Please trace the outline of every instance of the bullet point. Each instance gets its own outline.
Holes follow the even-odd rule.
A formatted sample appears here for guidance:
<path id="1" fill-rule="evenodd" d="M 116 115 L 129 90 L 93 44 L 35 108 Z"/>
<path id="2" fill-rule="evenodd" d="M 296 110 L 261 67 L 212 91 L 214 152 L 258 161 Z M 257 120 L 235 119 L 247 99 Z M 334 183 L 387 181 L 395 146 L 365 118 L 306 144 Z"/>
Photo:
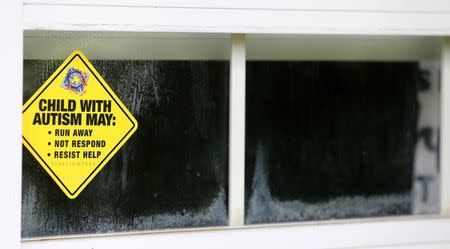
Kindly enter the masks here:
<path id="1" fill-rule="evenodd" d="M 48 134 L 51 134 L 51 131 L 49 131 Z"/>
<path id="2" fill-rule="evenodd" d="M 48 145 L 51 145 L 51 142 L 48 142 Z"/>
<path id="3" fill-rule="evenodd" d="M 50 156 L 50 153 L 46 154 L 49 156 Z"/>

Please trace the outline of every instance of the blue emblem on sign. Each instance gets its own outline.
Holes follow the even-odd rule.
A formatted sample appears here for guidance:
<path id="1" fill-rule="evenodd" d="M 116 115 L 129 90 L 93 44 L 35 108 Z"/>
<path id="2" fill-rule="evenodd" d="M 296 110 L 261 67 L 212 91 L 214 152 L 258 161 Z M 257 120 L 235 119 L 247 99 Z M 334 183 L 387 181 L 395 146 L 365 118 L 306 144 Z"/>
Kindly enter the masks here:
<path id="1" fill-rule="evenodd" d="M 67 72 L 67 73 L 62 83 L 61 82 L 61 87 L 74 92 L 80 95 L 81 95 L 85 92 L 87 83 L 89 78 L 89 74 L 75 68 L 70 68 Z"/>

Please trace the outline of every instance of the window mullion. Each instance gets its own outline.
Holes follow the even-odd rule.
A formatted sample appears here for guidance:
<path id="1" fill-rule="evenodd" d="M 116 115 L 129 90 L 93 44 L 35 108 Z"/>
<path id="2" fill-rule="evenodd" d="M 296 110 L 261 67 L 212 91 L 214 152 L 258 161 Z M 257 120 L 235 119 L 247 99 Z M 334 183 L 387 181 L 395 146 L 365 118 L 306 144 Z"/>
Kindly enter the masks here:
<path id="1" fill-rule="evenodd" d="M 245 173 L 245 66 L 246 60 L 245 35 L 240 34 L 232 35 L 231 42 L 230 81 L 230 94 L 229 145 L 229 223 L 232 227 L 244 225 Z"/>
<path id="2" fill-rule="evenodd" d="M 442 47 L 441 84 L 441 134 L 440 141 L 441 145 L 440 160 L 441 184 L 441 213 L 446 214 L 450 213 L 450 109 L 450 46 L 450 38 L 445 38 Z"/>

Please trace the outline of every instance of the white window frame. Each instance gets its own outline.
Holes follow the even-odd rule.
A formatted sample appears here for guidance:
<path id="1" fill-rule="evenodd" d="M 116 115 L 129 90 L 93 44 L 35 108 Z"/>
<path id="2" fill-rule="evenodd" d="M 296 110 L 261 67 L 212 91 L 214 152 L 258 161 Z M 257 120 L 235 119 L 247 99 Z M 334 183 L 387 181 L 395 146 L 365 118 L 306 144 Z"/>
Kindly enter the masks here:
<path id="1" fill-rule="evenodd" d="M 433 216 L 420 216 L 295 223 L 254 226 L 243 226 L 244 204 L 245 104 L 245 63 L 246 57 L 245 34 L 338 35 L 360 35 L 429 36 L 450 37 L 450 1 L 442 0 L 425 1 L 417 0 L 379 0 L 370 1 L 346 0 L 337 2 L 332 0 L 306 1 L 276 1 L 200 0 L 191 2 L 178 0 L 159 1 L 145 0 L 88 0 L 84 1 L 64 0 L 7 0 L 0 3 L 0 22 L 4 42 L 0 68 L 7 69 L 2 78 L 4 94 L 0 101 L 4 113 L 1 132 L 1 148 L 4 165 L 0 185 L 2 200 L 0 233 L 2 248 L 137 248 L 160 247 L 205 248 L 253 247 L 264 248 L 294 247 L 311 248 L 352 248 L 359 247 L 382 248 L 450 248 L 450 39 L 446 38 L 442 44 L 441 115 L 441 214 Z M 231 39 L 230 102 L 230 148 L 229 207 L 230 223 L 228 227 L 209 229 L 188 229 L 169 231 L 147 231 L 136 233 L 119 233 L 99 235 L 73 236 L 42 240 L 20 241 L 21 179 L 21 116 L 22 94 L 23 30 L 98 31 L 191 32 L 233 34 Z M 72 17 L 64 13 L 78 13 Z"/>

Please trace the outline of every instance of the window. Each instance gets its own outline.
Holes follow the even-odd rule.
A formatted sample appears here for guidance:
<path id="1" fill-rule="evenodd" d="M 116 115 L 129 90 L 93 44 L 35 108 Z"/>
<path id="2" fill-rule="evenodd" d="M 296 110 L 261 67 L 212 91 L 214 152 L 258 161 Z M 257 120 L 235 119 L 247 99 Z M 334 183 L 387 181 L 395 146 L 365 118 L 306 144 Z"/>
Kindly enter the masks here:
<path id="1" fill-rule="evenodd" d="M 246 87 L 246 201 L 245 224 L 252 224 L 300 221 L 309 221 L 422 214 L 437 214 L 440 210 L 439 138 L 440 86 L 439 39 L 427 37 L 326 36 L 249 35 L 247 41 Z"/>
<path id="2" fill-rule="evenodd" d="M 209 50 L 202 53 L 209 56 L 227 48 L 221 48 L 223 38 L 204 36 L 200 38 L 189 36 L 179 41 L 169 35 L 150 36 L 143 34 L 132 34 L 113 37 L 109 34 L 85 33 L 60 33 L 50 32 L 43 35 L 34 32 L 27 36 L 26 57 L 24 64 L 24 102 L 28 99 L 57 68 L 63 61 L 52 59 L 38 59 L 29 46 L 40 46 L 48 55 L 59 56 L 51 45 L 56 45 L 62 56 L 66 56 L 74 49 L 83 48 L 94 57 L 89 58 L 101 75 L 136 118 L 139 124 L 139 129 L 77 198 L 72 200 L 65 196 L 27 150 L 23 149 L 22 204 L 22 238 L 62 235 L 102 233 L 190 227 L 224 226 L 228 224 L 228 115 L 229 64 L 226 58 L 211 59 L 198 54 L 190 59 L 177 55 L 166 55 L 145 54 L 137 59 L 129 58 L 138 54 L 142 46 L 131 47 L 127 50 L 130 54 L 122 56 L 119 51 L 116 58 L 106 58 L 100 54 L 103 48 L 145 41 L 153 42 L 152 50 L 158 48 L 157 43 L 162 41 L 176 43 L 174 50 L 197 42 L 210 44 Z"/>
<path id="3" fill-rule="evenodd" d="M 438 213 L 440 201 L 439 163 L 439 79 L 440 65 L 436 58 L 437 38 L 322 37 L 318 36 L 249 36 L 246 70 L 246 107 L 245 166 L 229 177 L 229 151 L 237 148 L 229 145 L 230 65 L 228 61 L 229 39 L 227 35 L 102 32 L 54 32 L 30 31 L 25 33 L 24 88 L 24 102 L 48 78 L 72 50 L 81 48 L 139 122 L 139 129 L 76 200 L 68 200 L 24 148 L 23 156 L 22 201 L 22 238 L 200 227 L 225 226 L 229 224 L 230 203 L 239 204 L 238 195 L 245 192 L 243 219 L 246 225 L 278 222 L 309 221 Z M 235 184 L 245 173 L 245 189 L 238 189 L 230 198 L 229 184 Z M 418 44 L 430 45 L 426 51 L 417 49 Z"/>
<path id="4" fill-rule="evenodd" d="M 236 46 L 230 49 L 228 35 L 154 33 L 27 31 L 24 40 L 24 102 L 42 84 L 72 50 L 81 48 L 139 122 L 139 129 L 76 200 L 68 200 L 24 148 L 23 156 L 22 201 L 22 238 L 202 227 L 229 226 L 230 203 L 239 208 L 240 194 L 245 192 L 242 215 L 245 225 L 280 222 L 309 221 L 438 213 L 440 205 L 439 144 L 439 108 L 440 94 L 439 81 L 440 65 L 437 59 L 438 38 L 342 37 L 254 35 L 247 37 L 247 64 L 229 63 L 228 52 L 241 54 L 236 60 L 246 60 Z M 230 96 L 230 67 L 246 72 L 246 96 L 240 95 L 238 101 L 245 100 L 245 167 L 237 168 L 229 158 L 230 149 L 236 151 L 240 140 L 230 145 L 229 118 L 233 115 L 228 108 L 237 97 Z M 241 177 L 245 177 L 245 188 L 235 190 L 231 196 L 229 189 L 239 186 Z M 238 171 L 228 176 L 231 167 Z M 235 118 L 234 124 L 244 121 Z M 234 110 L 242 111 L 243 105 Z"/>
<path id="5" fill-rule="evenodd" d="M 82 3 L 70 0 L 26 0 L 1 2 L 5 13 L 0 17 L 4 37 L 3 41 L 2 66 L 6 71 L 2 76 L 4 94 L 0 101 L 3 107 L 2 142 L 3 175 L 2 186 L 4 198 L 2 204 L 3 244 L 5 248 L 82 248 L 165 247 L 202 248 L 214 243 L 229 247 L 250 242 L 257 248 L 274 248 L 282 241 L 290 245 L 314 248 L 349 247 L 383 248 L 388 247 L 445 247 L 448 243 L 449 220 L 446 216 L 450 204 L 448 157 L 449 143 L 449 89 L 450 41 L 445 37 L 449 35 L 450 6 L 447 1 L 409 1 L 406 6 L 402 0 L 383 0 L 372 2 L 351 0 L 337 3 L 330 1 L 293 2 L 289 1 L 255 3 L 234 1 L 199 1 L 188 3 L 177 1 L 90 1 Z M 308 222 L 304 225 L 248 226 L 244 229 L 238 229 L 189 233 L 150 234 L 134 233 L 127 236 L 70 236 L 57 236 L 47 240 L 25 238 L 20 244 L 20 193 L 22 160 L 20 141 L 20 108 L 22 100 L 22 61 L 45 61 L 63 59 L 71 51 L 65 51 L 58 43 L 73 44 L 87 54 L 91 60 L 109 62 L 116 60 L 125 61 L 218 60 L 227 61 L 229 50 L 218 49 L 198 33 L 192 35 L 203 39 L 194 39 L 176 34 L 163 34 L 179 38 L 174 39 L 143 37 L 141 32 L 150 32 L 152 37 L 157 32 L 192 32 L 224 34 L 233 34 L 233 55 L 238 55 L 230 60 L 231 69 L 240 68 L 238 77 L 230 77 L 230 106 L 241 106 L 244 110 L 245 96 L 235 95 L 236 86 L 245 88 L 245 49 L 250 61 L 288 63 L 342 62 L 363 63 L 413 63 L 422 68 L 425 60 L 441 61 L 442 80 L 433 81 L 443 85 L 439 89 L 442 109 L 439 114 L 440 165 L 441 213 L 436 216 L 420 216 L 399 218 L 345 220 L 336 222 Z M 238 189 L 244 191 L 244 154 L 244 142 L 236 142 L 234 137 L 244 137 L 245 117 L 233 107 L 230 112 L 229 178 L 229 229 L 243 224 L 238 220 L 244 217 L 244 195 L 236 195 Z M 46 39 L 43 30 L 57 30 L 64 35 L 56 35 L 56 39 Z M 412 191 L 434 186 L 418 183 L 429 181 L 424 179 L 413 183 Z M 63 32 L 77 30 L 94 31 L 80 43 L 80 32 Z M 311 38 L 309 34 L 325 34 L 319 39 Z M 228 44 L 227 38 L 213 44 Z M 127 38 L 140 33 L 140 39 Z M 437 141 L 433 130 L 432 146 Z M 425 121 L 434 119 L 420 115 Z M 430 154 L 430 163 L 437 156 Z M 245 34 L 245 40 L 236 34 Z M 417 99 L 422 100 L 422 91 Z M 414 156 L 421 153 L 414 151 Z"/>
<path id="6" fill-rule="evenodd" d="M 432 213 L 439 212 L 439 169 L 438 162 L 439 92 L 438 87 L 439 69 L 437 65 L 414 62 L 322 62 L 284 62 L 252 61 L 247 64 L 247 117 L 246 176 L 247 204 L 246 223 L 316 220 Z"/>

